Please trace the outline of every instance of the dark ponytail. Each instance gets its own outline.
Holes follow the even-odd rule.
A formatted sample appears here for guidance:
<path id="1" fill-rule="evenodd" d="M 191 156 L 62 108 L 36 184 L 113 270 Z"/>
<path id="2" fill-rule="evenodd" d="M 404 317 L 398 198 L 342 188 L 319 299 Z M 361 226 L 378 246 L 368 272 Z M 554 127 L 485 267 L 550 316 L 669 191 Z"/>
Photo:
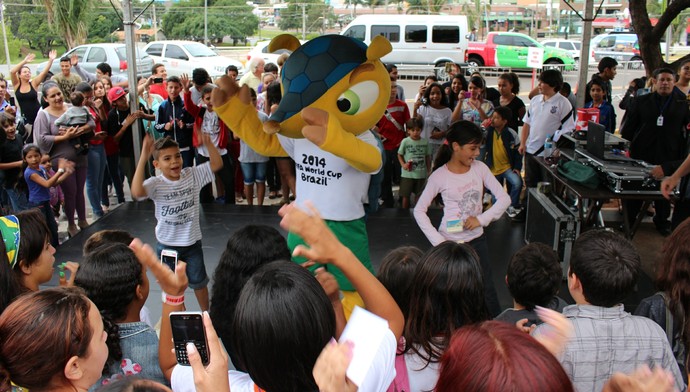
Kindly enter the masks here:
<path id="1" fill-rule="evenodd" d="M 444 142 L 438 151 L 433 164 L 433 171 L 434 171 L 447 163 L 451 159 L 453 150 L 452 149 L 453 142 L 461 146 L 474 143 L 479 144 L 483 142 L 484 137 L 481 129 L 473 122 L 465 120 L 461 120 L 452 124 L 446 135 Z"/>

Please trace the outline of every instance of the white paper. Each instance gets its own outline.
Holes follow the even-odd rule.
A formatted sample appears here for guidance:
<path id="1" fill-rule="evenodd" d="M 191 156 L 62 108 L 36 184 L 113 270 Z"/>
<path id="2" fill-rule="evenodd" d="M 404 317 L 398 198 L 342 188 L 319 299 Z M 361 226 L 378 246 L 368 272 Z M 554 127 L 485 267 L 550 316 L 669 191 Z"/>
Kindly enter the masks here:
<path id="1" fill-rule="evenodd" d="M 380 348 L 389 329 L 388 322 L 382 318 L 357 306 L 356 305 L 339 340 L 342 343 L 349 340 L 354 343 L 353 356 L 346 373 L 348 378 L 359 387 L 364 380 Z"/>

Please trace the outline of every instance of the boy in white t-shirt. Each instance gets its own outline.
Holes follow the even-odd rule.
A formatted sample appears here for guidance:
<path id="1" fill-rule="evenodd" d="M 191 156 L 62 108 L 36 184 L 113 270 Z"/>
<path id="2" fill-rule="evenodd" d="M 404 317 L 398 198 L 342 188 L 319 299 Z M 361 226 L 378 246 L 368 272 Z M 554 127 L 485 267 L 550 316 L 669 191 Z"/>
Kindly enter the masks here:
<path id="1" fill-rule="evenodd" d="M 214 173 L 223 167 L 222 158 L 207 133 L 201 133 L 200 137 L 209 154 L 209 162 L 192 167 L 183 168 L 183 162 L 178 143 L 168 137 L 160 139 L 154 143 L 150 135 L 145 135 L 141 155 L 132 183 L 131 194 L 137 200 L 151 199 L 155 204 L 157 251 L 158 256 L 164 248 L 177 251 L 178 259 L 186 262 L 189 285 L 194 291 L 201 310 L 205 311 L 209 309 L 208 278 L 205 267 L 201 242 L 201 232 L 199 222 L 199 194 L 202 187 L 214 180 Z M 145 166 L 152 154 L 154 167 L 162 171 L 160 175 L 144 180 Z"/>

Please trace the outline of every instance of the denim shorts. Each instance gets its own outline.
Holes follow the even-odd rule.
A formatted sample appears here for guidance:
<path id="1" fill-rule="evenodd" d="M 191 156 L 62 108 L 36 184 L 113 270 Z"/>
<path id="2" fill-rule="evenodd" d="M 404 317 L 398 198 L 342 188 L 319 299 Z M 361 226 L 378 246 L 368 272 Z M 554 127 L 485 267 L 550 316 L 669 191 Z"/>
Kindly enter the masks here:
<path id="1" fill-rule="evenodd" d="M 240 162 L 241 167 L 245 185 L 252 185 L 256 182 L 257 183 L 262 183 L 265 181 L 266 177 L 267 162 L 256 162 L 248 163 Z"/>
<path id="2" fill-rule="evenodd" d="M 177 251 L 178 255 L 178 260 L 183 261 L 187 264 L 186 273 L 189 283 L 189 287 L 195 290 L 204 288 L 208 285 L 209 279 L 206 272 L 202 247 L 201 240 L 200 240 L 191 245 L 183 247 L 177 246 L 170 246 L 159 243 L 157 243 L 156 251 L 159 258 L 163 249 L 168 249 Z"/>

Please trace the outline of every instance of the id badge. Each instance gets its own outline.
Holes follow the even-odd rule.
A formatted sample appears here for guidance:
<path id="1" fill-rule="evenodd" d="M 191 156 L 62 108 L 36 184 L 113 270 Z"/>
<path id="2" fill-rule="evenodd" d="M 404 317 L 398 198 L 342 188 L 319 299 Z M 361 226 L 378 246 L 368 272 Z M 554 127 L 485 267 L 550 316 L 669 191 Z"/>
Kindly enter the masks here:
<path id="1" fill-rule="evenodd" d="M 447 221 L 447 230 L 445 230 L 449 233 L 453 233 L 462 232 L 464 229 L 464 222 L 465 221 L 457 219 L 459 220 L 451 220 Z"/>
<path id="2" fill-rule="evenodd" d="M 657 119 L 657 124 L 655 125 L 659 126 L 663 126 L 664 122 L 664 120 L 663 116 L 660 115 Z"/>

